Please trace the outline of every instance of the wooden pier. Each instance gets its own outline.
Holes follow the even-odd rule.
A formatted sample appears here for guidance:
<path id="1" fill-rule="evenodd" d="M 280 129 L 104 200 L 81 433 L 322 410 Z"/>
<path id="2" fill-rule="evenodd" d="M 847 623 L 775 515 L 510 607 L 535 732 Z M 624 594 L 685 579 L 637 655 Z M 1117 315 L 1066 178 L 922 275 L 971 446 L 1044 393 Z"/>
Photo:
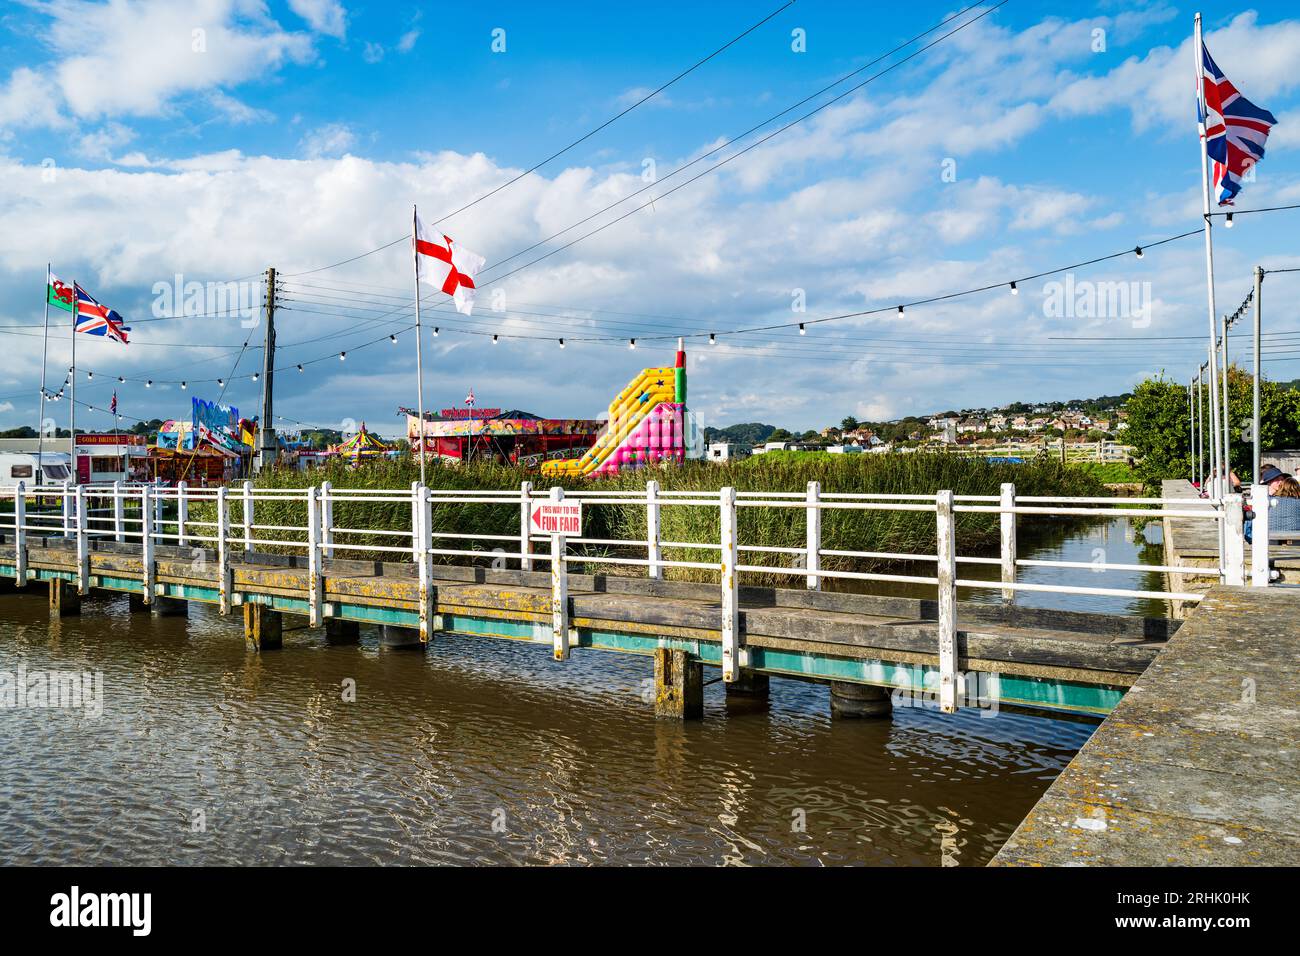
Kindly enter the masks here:
<path id="1" fill-rule="evenodd" d="M 933 693 L 939 667 L 938 602 L 798 589 L 741 587 L 739 628 L 743 636 L 742 685 L 773 674 L 831 683 L 844 712 L 887 713 L 891 692 Z M 967 694 L 967 706 L 1023 707 L 1095 715 L 1109 712 L 1179 626 L 1171 621 L 959 602 L 956 664 L 963 676 L 984 675 Z M 717 586 L 623 576 L 567 574 L 569 646 L 654 656 L 659 715 L 669 717 L 698 716 L 702 706 L 701 668 L 722 663 L 721 608 Z M 430 633 L 442 630 L 553 645 L 553 591 L 550 571 L 493 570 L 480 566 L 432 565 Z M 355 639 L 358 624 L 381 625 L 385 645 L 418 647 L 421 612 L 419 577 L 414 563 L 330 559 L 320 567 L 323 638 L 336 643 Z M 95 539 L 86 542 L 86 590 L 133 594 L 134 607 L 183 614 L 187 602 L 223 606 L 216 551 L 157 545 L 147 568 L 139 544 Z M 245 636 L 253 649 L 268 650 L 282 646 L 282 614 L 310 616 L 312 571 L 303 557 L 235 551 L 231 556 L 227 613 L 243 613 Z M 55 613 L 77 613 L 80 560 L 76 541 L 56 536 L 28 536 L 22 555 L 27 592 L 48 593 Z M 0 577 L 14 578 L 20 563 L 12 540 L 0 540 Z"/>
<path id="2" fill-rule="evenodd" d="M 1300 801 L 1300 690 L 1294 677 L 1300 662 L 1300 631 L 1295 624 L 1300 590 L 1217 586 L 1212 590 L 1053 784 L 990 865 L 1052 866 L 1057 865 L 1294 865 L 1300 858 L 1300 823 L 1294 810 Z"/>

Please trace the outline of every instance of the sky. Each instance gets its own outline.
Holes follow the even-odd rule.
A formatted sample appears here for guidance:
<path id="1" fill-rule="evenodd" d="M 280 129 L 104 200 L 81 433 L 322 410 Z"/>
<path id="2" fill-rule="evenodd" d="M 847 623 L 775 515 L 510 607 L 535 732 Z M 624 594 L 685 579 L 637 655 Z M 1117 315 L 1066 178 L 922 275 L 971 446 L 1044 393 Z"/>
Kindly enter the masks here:
<path id="1" fill-rule="evenodd" d="M 410 211 L 487 259 L 473 315 L 455 314 L 447 297 L 427 289 L 422 311 L 425 408 L 458 407 L 472 387 L 479 407 L 519 408 L 548 417 L 597 417 L 641 367 L 672 364 L 676 335 L 686 335 L 691 407 L 704 425 L 762 421 L 797 430 L 962 408 L 1116 394 L 1157 373 L 1185 382 L 1203 359 L 1208 328 L 1204 240 L 1197 234 L 1132 255 L 1125 252 L 1201 227 L 1200 157 L 1195 126 L 1191 7 L 1163 2 L 850 3 L 821 0 L 635 4 L 361 3 L 348 0 L 9 0 L 0 17 L 0 429 L 38 423 L 45 269 L 81 284 L 128 319 L 131 345 L 78 336 L 77 427 L 110 430 L 113 391 L 125 420 L 188 417 L 191 396 L 222 400 L 256 416 L 261 393 L 260 275 L 277 269 L 275 425 L 403 432 L 397 408 L 417 404 Z M 1300 267 L 1300 210 L 1241 215 L 1249 209 L 1300 203 L 1300 18 L 1292 2 L 1207 3 L 1202 7 L 1209 50 L 1243 94 L 1278 117 L 1265 158 L 1238 198 L 1234 227 L 1214 229 L 1218 312 L 1232 312 L 1250 289 L 1252 267 Z M 1265 280 L 1266 376 L 1300 378 L 1300 349 L 1289 349 L 1300 272 Z M 67 313 L 52 312 L 46 374 L 57 392 L 71 362 Z M 734 39 L 730 46 L 602 129 L 603 124 Z M 1244 359 L 1249 325 L 1244 318 L 1231 346 Z M 66 428 L 68 396 L 45 411 Z"/>

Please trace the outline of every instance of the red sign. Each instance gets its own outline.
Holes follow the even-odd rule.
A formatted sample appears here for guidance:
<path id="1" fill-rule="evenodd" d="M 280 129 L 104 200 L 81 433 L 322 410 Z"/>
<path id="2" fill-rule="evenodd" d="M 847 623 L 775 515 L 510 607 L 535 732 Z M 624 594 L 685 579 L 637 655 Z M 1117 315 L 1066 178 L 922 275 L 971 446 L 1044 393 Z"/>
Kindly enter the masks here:
<path id="1" fill-rule="evenodd" d="M 580 535 L 582 526 L 582 510 L 581 501 L 540 501 L 532 503 L 530 524 L 533 530 L 543 534 L 560 535 Z"/>
<path id="2" fill-rule="evenodd" d="M 440 417 L 447 419 L 458 419 L 491 418 L 500 414 L 501 409 L 497 408 L 472 409 L 447 408 L 440 411 Z"/>
<path id="3" fill-rule="evenodd" d="M 82 446 L 119 445 L 145 445 L 145 436 L 126 433 L 120 434 L 95 434 L 79 433 L 77 437 L 77 445 Z"/>

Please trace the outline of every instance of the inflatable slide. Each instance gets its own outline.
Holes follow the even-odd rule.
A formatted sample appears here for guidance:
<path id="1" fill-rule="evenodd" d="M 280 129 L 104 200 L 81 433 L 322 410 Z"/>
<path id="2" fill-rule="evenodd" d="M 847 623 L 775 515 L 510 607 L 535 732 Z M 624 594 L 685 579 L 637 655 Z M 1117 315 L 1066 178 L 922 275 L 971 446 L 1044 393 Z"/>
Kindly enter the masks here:
<path id="1" fill-rule="evenodd" d="M 542 464 L 542 473 L 550 477 L 580 477 L 607 474 L 664 461 L 682 462 L 686 454 L 686 374 L 684 349 L 679 341 L 675 367 L 643 369 L 609 404 L 608 419 L 592 447 L 579 458 L 550 461 Z"/>

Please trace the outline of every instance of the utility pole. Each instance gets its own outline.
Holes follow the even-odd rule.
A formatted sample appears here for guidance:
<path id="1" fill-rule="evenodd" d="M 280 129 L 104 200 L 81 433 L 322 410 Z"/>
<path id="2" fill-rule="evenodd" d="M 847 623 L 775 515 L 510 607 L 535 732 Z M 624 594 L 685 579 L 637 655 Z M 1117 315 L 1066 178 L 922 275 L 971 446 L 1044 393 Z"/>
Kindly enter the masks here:
<path id="1" fill-rule="evenodd" d="M 278 446 L 275 431 L 273 427 L 273 383 L 275 344 L 274 316 L 276 305 L 276 270 L 271 266 L 266 273 L 265 318 L 265 333 L 263 355 L 261 416 L 258 430 L 257 469 L 258 473 L 273 464 L 277 458 Z"/>

